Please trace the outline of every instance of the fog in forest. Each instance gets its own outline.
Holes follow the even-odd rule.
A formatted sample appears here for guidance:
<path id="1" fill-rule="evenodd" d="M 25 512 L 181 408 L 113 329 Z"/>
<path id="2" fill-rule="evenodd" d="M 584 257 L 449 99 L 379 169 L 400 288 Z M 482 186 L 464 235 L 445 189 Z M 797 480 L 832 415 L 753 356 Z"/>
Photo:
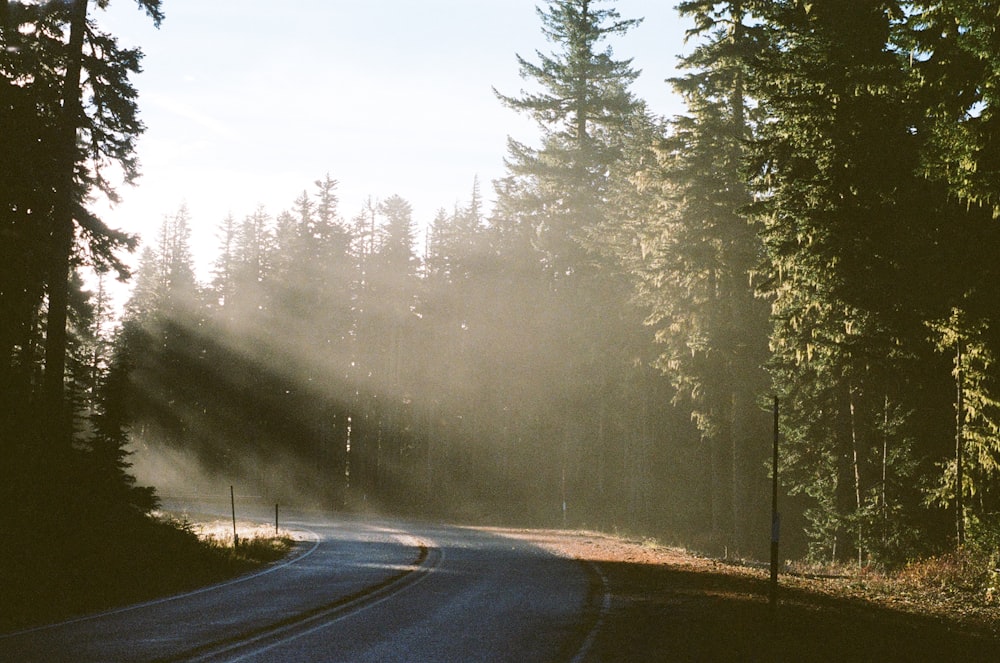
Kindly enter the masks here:
<path id="1" fill-rule="evenodd" d="M 430 221 L 414 218 L 410 202 L 397 195 L 369 199 L 355 211 L 341 206 L 336 172 L 316 181 L 282 211 L 263 208 L 219 224 L 217 252 L 208 277 L 196 278 L 191 239 L 195 224 L 185 207 L 166 215 L 157 236 L 147 238 L 119 339 L 117 364 L 128 368 L 131 470 L 165 497 L 225 495 L 228 487 L 256 499 L 349 510 L 372 510 L 474 522 L 603 528 L 650 533 L 720 549 L 760 552 L 766 546 L 768 421 L 765 403 L 766 305 L 744 281 L 755 246 L 744 219 L 726 218 L 735 235 L 725 240 L 690 238 L 689 246 L 735 246 L 688 260 L 686 239 L 678 226 L 681 180 L 667 178 L 669 126 L 630 90 L 640 71 L 612 51 L 642 20 L 587 3 L 550 2 L 535 11 L 553 51 L 535 66 L 515 57 L 526 91 L 494 90 L 497 104 L 510 110 L 511 126 L 534 123 L 536 136 L 509 136 L 504 176 L 483 186 L 472 173 L 468 194 Z"/>
<path id="2" fill-rule="evenodd" d="M 665 456 L 664 441 L 688 446 L 695 434 L 688 418 L 675 412 L 662 380 L 650 366 L 652 338 L 635 307 L 623 306 L 623 282 L 592 271 L 550 275 L 530 247 L 519 255 L 471 207 L 441 216 L 430 232 L 426 254 L 418 259 L 408 204 L 394 196 L 352 225 L 333 215 L 315 217 L 304 193 L 297 213 L 271 217 L 260 211 L 234 228 L 231 254 L 218 257 L 213 284 L 196 284 L 184 245 L 190 221 L 183 210 L 165 220 L 160 245 L 145 254 L 125 330 L 135 396 L 131 462 L 139 482 L 153 484 L 164 498 L 225 496 L 231 484 L 237 493 L 266 501 L 339 509 L 381 510 L 493 523 L 639 527 L 680 484 L 653 480 Z M 694 463 L 686 480 L 689 502 L 703 484 Z"/>

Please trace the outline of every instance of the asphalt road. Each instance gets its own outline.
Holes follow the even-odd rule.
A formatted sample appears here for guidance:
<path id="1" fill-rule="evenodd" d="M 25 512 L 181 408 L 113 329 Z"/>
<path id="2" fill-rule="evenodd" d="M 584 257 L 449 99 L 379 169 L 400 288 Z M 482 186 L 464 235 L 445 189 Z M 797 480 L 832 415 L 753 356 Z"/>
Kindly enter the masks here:
<path id="1" fill-rule="evenodd" d="M 583 661 L 599 625 L 606 592 L 596 571 L 578 562 L 556 557 L 526 542 L 479 530 L 445 526 L 300 514 L 286 517 L 283 526 L 302 535 L 303 540 L 289 558 L 258 573 L 190 593 L 0 637 L 0 661 L 76 662 L 93 661 L 380 661 Z"/>

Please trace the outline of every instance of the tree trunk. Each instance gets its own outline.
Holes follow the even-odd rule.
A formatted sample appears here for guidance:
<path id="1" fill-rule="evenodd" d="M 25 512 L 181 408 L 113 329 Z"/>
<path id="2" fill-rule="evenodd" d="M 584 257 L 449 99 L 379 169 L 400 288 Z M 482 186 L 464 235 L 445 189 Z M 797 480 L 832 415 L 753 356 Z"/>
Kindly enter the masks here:
<path id="1" fill-rule="evenodd" d="M 883 415 L 882 447 L 881 470 L 880 499 L 882 530 L 882 537 L 883 545 L 887 544 L 888 536 L 887 482 L 888 455 L 889 405 L 889 397 L 887 393 L 884 398 Z"/>
<path id="2" fill-rule="evenodd" d="M 731 482 L 732 546 L 740 553 L 744 552 L 743 548 L 745 536 L 745 523 L 743 495 L 744 477 L 742 465 L 742 438 L 740 434 L 743 423 L 740 410 L 740 394 L 735 389 L 730 395 L 730 411 L 726 424 L 729 429 L 729 437 L 731 448 Z"/>
<path id="3" fill-rule="evenodd" d="M 66 368 L 68 299 L 70 264 L 74 235 L 74 186 L 77 157 L 77 133 L 82 113 L 81 90 L 82 51 L 87 12 L 87 0 L 75 0 L 71 8 L 69 45 L 64 83 L 60 143 L 60 171 L 57 176 L 54 206 L 51 222 L 50 261 L 48 291 L 48 313 L 45 350 L 45 371 L 43 387 L 43 398 L 48 408 L 54 438 L 59 445 L 69 446 L 71 432 L 65 400 L 64 376 Z"/>
<path id="4" fill-rule="evenodd" d="M 850 386 L 845 385 L 840 391 L 838 400 L 836 429 L 834 429 L 837 469 L 837 479 L 835 489 L 835 505 L 837 522 L 836 539 L 834 544 L 837 556 L 847 559 L 850 549 L 850 534 L 843 524 L 857 508 L 857 499 L 855 475 L 853 428 L 851 420 L 851 397 L 849 393 Z"/>
<path id="5" fill-rule="evenodd" d="M 858 408 L 856 400 L 856 390 L 853 385 L 849 385 L 848 390 L 850 421 L 850 436 L 851 440 L 855 506 L 856 512 L 860 513 L 863 505 L 862 497 L 861 456 L 858 421 Z M 857 550 L 859 567 L 863 562 L 863 534 L 859 521 L 857 535 Z"/>
<path id="6" fill-rule="evenodd" d="M 736 525 L 733 521 L 735 491 L 732 429 L 729 423 L 730 412 L 723 412 L 717 419 L 721 423 L 716 434 L 710 438 L 712 449 L 712 514 L 713 536 L 719 545 L 724 546 L 724 553 L 732 552 L 735 545 L 734 532 Z"/>

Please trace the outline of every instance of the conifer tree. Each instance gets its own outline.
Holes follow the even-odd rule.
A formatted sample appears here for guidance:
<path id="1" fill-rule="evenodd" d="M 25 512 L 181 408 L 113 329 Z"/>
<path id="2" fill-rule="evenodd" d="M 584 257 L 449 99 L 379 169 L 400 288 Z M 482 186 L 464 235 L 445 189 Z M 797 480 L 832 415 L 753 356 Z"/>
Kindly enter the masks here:
<path id="1" fill-rule="evenodd" d="M 785 407 L 789 443 L 788 467 L 793 489 L 810 495 L 819 505 L 812 513 L 816 545 L 827 555 L 860 559 L 876 552 L 876 539 L 916 540 L 924 537 L 919 527 L 930 523 L 909 473 L 918 468 L 914 458 L 939 456 L 949 421 L 940 416 L 943 381 L 927 337 L 926 322 L 946 315 L 964 280 L 952 252 L 960 245 L 961 214 L 942 187 L 926 179 L 921 163 L 930 133 L 923 130 L 928 108 L 913 91 L 920 88 L 909 58 L 896 48 L 902 17 L 896 3 L 874 1 L 839 7 L 821 3 L 765 3 L 763 21 L 774 37 L 774 47 L 755 70 L 758 94 L 769 115 L 754 143 L 754 183 L 768 266 L 768 290 L 773 298 L 772 371 Z M 877 521 L 884 512 L 884 475 L 902 515 L 893 522 Z"/>
<path id="2" fill-rule="evenodd" d="M 536 53 L 537 63 L 518 55 L 521 77 L 538 88 L 515 97 L 496 93 L 504 104 L 535 119 L 541 134 L 538 148 L 512 138 L 508 140 L 507 176 L 496 184 L 497 202 L 492 224 L 503 247 L 504 278 L 510 280 L 511 294 L 533 293 L 523 299 L 538 354 L 554 360 L 547 373 L 544 401 L 557 448 L 557 462 L 547 483 L 554 488 L 547 498 L 558 505 L 563 520 L 583 512 L 587 503 L 599 503 L 603 487 L 621 480 L 605 476 L 610 466 L 601 459 L 613 429 L 609 421 L 610 410 L 602 400 L 620 389 L 621 365 L 633 359 L 630 322 L 634 318 L 625 311 L 627 297 L 619 263 L 597 248 L 597 236 L 617 219 L 612 186 L 614 174 L 625 162 L 625 146 L 633 134 L 646 125 L 645 106 L 629 90 L 638 73 L 629 60 L 618 60 L 603 41 L 633 29 L 642 19 L 621 19 L 617 11 L 594 0 L 553 0 L 537 10 L 545 37 L 554 45 L 552 54 Z"/>
<path id="3" fill-rule="evenodd" d="M 211 308 L 220 308 L 225 310 L 227 306 L 231 306 L 234 287 L 234 274 L 236 267 L 236 239 L 237 229 L 235 220 L 232 214 L 228 214 L 218 228 L 217 235 L 219 243 L 216 256 L 213 262 L 212 278 L 210 284 L 212 299 L 209 303 Z"/>
<path id="4" fill-rule="evenodd" d="M 947 182 L 951 191 L 967 203 L 985 206 L 1000 216 L 1000 88 L 1000 31 L 997 27 L 996 8 L 990 4 L 971 0 L 919 0 L 907 4 L 905 30 L 901 30 L 898 37 L 899 47 L 908 52 L 921 84 L 918 93 L 922 106 L 926 109 L 925 130 L 930 134 L 929 149 L 925 152 L 924 167 L 931 179 Z"/>
<path id="5" fill-rule="evenodd" d="M 762 36 L 741 1 L 725 3 L 695 1 L 682 3 L 677 10 L 695 21 L 688 37 L 703 40 L 680 64 L 691 73 L 671 81 L 687 104 L 688 113 L 671 121 L 667 138 L 656 141 L 659 163 L 648 168 L 644 188 L 655 190 L 657 198 L 640 230 L 641 254 L 635 267 L 640 276 L 640 299 L 651 310 L 647 322 L 655 326 L 663 350 L 657 363 L 677 389 L 676 401 L 690 407 L 707 448 L 713 532 L 717 543 L 745 551 L 752 550 L 751 532 L 761 530 L 759 500 L 753 500 L 762 477 L 766 421 L 756 405 L 770 383 L 763 367 L 767 356 L 768 304 L 756 296 L 754 275 L 760 266 L 761 244 L 745 209 L 752 200 L 746 185 L 746 150 L 759 118 L 750 94 L 748 81 L 751 62 L 765 49 Z"/>
<path id="6" fill-rule="evenodd" d="M 114 201 L 116 193 L 104 173 L 109 163 L 120 167 L 128 183 L 136 176 L 135 140 L 143 128 L 137 117 L 136 93 L 128 78 L 139 71 L 140 50 L 120 48 L 113 37 L 96 29 L 88 19 L 88 0 L 76 0 L 71 3 L 52 3 L 43 11 L 66 12 L 59 17 L 69 29 L 65 60 L 48 64 L 63 72 L 60 110 L 54 119 L 50 177 L 53 194 L 49 210 L 48 311 L 46 330 L 46 366 L 44 387 L 47 401 L 54 412 L 63 412 L 63 387 L 66 350 L 66 326 L 68 283 L 78 225 L 81 237 L 91 241 L 97 255 L 105 256 L 114 264 L 119 264 L 112 252 L 127 243 L 126 235 L 111 230 L 82 206 L 91 189 L 98 189 Z M 162 18 L 159 0 L 144 0 L 140 3 L 157 25 Z M 55 415 L 56 427 L 61 418 Z"/>
<path id="7" fill-rule="evenodd" d="M 78 275 L 83 265 L 125 276 L 128 272 L 116 252 L 135 246 L 133 237 L 108 227 L 88 207 L 92 196 L 99 192 L 113 201 L 118 178 L 129 184 L 137 174 L 135 142 L 142 130 L 132 78 L 139 70 L 141 51 L 123 47 L 88 14 L 89 0 L 66 2 L 4 2 L 0 18 L 0 189 L 0 362 L 0 396 L 5 404 L 0 420 L 3 502 L 22 504 L 26 522 L 35 513 L 60 528 L 72 526 L 72 518 L 58 512 L 54 503 L 74 501 L 80 504 L 81 522 L 90 523 L 86 500 L 71 492 L 82 486 L 85 425 L 72 414 L 84 387 L 91 391 L 87 331 L 92 311 Z M 139 0 L 156 25 L 162 18 L 159 0 Z"/>
<path id="8" fill-rule="evenodd" d="M 936 502 L 955 511 L 955 542 L 962 546 L 966 522 L 976 523 L 995 510 L 997 497 L 990 488 L 998 459 L 994 432 L 998 393 L 992 358 L 1000 351 L 997 314 L 1000 303 L 994 283 L 1000 277 L 994 259 L 998 240 L 996 219 L 1000 216 L 1000 147 L 1000 123 L 998 87 L 1000 80 L 1000 39 L 995 8 L 986 3 L 958 0 L 947 2 L 911 2 L 896 40 L 901 50 L 908 52 L 918 86 L 913 93 L 924 113 L 915 131 L 926 137 L 921 146 L 921 169 L 931 186 L 945 187 L 954 203 L 948 224 L 952 231 L 936 241 L 935 251 L 950 264 L 946 279 L 936 284 L 948 297 L 927 321 L 942 359 L 951 359 L 954 384 L 955 448 L 937 466 L 942 469 L 933 495 Z"/>
<path id="9" fill-rule="evenodd" d="M 554 0 L 537 9 L 544 34 L 557 50 L 553 54 L 536 53 L 538 64 L 518 55 L 521 78 L 537 83 L 542 89 L 515 97 L 496 93 L 504 104 L 534 119 L 542 133 L 540 148 L 533 148 L 510 137 L 506 166 L 519 185 L 513 193 L 519 199 L 513 210 L 518 220 L 533 229 L 536 245 L 546 256 L 552 274 L 560 274 L 579 268 L 583 261 L 578 243 L 587 228 L 599 223 L 607 190 L 607 170 L 620 155 L 622 134 L 629 118 L 642 111 L 642 105 L 628 89 L 639 73 L 628 60 L 616 60 L 610 47 L 598 51 L 601 42 L 613 35 L 622 35 L 640 23 L 641 19 L 621 20 L 616 9 L 599 9 L 600 0 Z M 502 188 L 497 195 L 502 199 L 509 193 Z M 504 208 L 508 202 L 500 200 L 498 206 Z"/>
<path id="10" fill-rule="evenodd" d="M 402 384 L 403 359 L 408 354 L 403 350 L 411 329 L 418 301 L 417 284 L 419 261 L 415 249 L 415 227 L 410 204 L 398 195 L 394 195 L 381 202 L 379 209 L 383 217 L 383 241 L 374 256 L 371 282 L 376 299 L 374 312 L 380 328 L 378 334 L 381 338 L 383 369 L 379 372 L 387 382 L 381 387 L 399 390 Z"/>
<path id="11" fill-rule="evenodd" d="M 246 215 L 237 228 L 235 237 L 234 268 L 232 273 L 233 287 L 233 309 L 235 316 L 250 328 L 264 323 L 269 312 L 265 282 L 273 267 L 271 263 L 273 242 L 272 218 L 263 206 L 258 206 L 253 213 Z"/>

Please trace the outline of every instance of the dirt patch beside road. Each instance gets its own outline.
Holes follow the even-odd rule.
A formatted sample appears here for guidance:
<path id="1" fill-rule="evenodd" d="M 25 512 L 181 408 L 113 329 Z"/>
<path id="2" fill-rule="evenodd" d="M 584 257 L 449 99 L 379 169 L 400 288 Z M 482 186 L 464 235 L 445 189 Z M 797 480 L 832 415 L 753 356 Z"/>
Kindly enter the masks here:
<path id="1" fill-rule="evenodd" d="M 777 608 L 768 605 L 769 571 L 696 556 L 684 551 L 595 533 L 528 530 L 496 530 L 503 535 L 529 540 L 558 555 L 594 564 L 603 575 L 610 601 L 587 660 L 609 661 L 1000 661 L 1000 609 L 970 605 L 959 596 L 943 601 L 940 597 L 893 591 L 890 580 L 856 575 L 829 578 L 781 575 Z"/>

